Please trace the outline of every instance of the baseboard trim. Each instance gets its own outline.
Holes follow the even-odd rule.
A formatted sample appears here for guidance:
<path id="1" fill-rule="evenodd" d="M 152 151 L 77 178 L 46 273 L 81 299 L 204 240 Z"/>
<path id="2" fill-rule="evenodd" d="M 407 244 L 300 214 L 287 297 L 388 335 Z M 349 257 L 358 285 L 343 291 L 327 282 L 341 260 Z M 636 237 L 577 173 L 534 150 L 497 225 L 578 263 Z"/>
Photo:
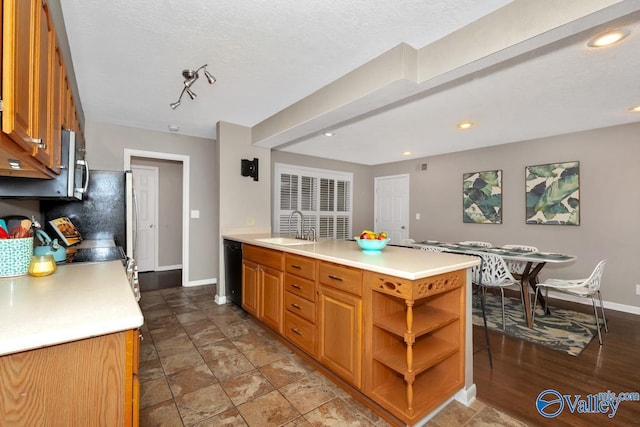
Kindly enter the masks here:
<path id="1" fill-rule="evenodd" d="M 190 287 L 206 285 L 213 285 L 217 284 L 217 278 L 212 278 L 210 279 L 206 279 L 194 281 L 189 281 L 188 283 L 184 284 L 183 283 L 183 287 Z"/>
<path id="2" fill-rule="evenodd" d="M 161 266 L 157 267 L 155 271 L 161 271 L 178 270 L 183 268 L 182 264 L 178 264 L 180 265 L 173 265 Z"/>
<path id="3" fill-rule="evenodd" d="M 640 315 L 640 307 L 628 305 L 612 302 L 607 301 L 603 301 L 604 307 L 607 309 L 633 314 Z M 581 298 L 559 292 L 555 292 L 550 290 L 549 293 L 549 297 L 561 300 L 578 303 L 585 305 L 592 305 L 591 300 L 586 298 Z"/>

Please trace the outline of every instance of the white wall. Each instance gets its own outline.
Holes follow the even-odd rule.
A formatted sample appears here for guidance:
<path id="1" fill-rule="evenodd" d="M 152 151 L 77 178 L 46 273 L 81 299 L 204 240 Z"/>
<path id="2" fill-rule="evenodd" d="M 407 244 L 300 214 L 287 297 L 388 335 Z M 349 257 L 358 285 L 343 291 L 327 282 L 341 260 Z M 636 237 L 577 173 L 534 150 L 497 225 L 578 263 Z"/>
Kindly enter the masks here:
<path id="1" fill-rule="evenodd" d="M 85 135 L 87 143 L 87 159 L 92 169 L 101 170 L 123 170 L 125 148 L 137 150 L 184 155 L 190 157 L 190 203 L 189 210 L 200 210 L 200 219 L 190 219 L 189 232 L 189 281 L 197 284 L 214 283 L 218 276 L 218 229 L 217 176 L 216 144 L 214 140 L 199 138 L 89 121 L 86 126 Z"/>

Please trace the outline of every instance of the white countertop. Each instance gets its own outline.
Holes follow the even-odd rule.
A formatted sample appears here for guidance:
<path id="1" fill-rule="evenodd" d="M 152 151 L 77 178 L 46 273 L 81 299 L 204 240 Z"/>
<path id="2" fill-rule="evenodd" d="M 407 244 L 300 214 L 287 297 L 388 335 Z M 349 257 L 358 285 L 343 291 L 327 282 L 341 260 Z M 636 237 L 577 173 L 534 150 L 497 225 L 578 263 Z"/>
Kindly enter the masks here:
<path id="1" fill-rule="evenodd" d="M 108 262 L 68 264 L 59 266 L 53 275 L 42 277 L 22 276 L 10 278 L 0 278 L 0 356 L 33 349 L 126 330 L 138 328 L 143 324 L 143 317 L 129 284 L 121 260 Z"/>
<path id="2" fill-rule="evenodd" d="M 471 267 L 479 263 L 479 258 L 449 253 L 434 253 L 406 247 L 386 246 L 380 253 L 369 253 L 362 251 L 355 241 L 327 239 L 319 238 L 318 242 L 299 245 L 282 245 L 263 242 L 256 240 L 276 236 L 269 234 L 231 234 L 222 236 L 223 238 L 318 259 L 407 279 L 414 280 Z"/>

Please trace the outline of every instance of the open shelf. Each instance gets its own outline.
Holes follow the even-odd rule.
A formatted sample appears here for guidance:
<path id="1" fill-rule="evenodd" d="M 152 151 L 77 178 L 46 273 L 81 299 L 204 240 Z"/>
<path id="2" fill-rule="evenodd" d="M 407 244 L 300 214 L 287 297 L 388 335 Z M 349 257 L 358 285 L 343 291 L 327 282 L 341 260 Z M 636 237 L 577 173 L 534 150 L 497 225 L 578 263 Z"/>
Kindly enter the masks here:
<path id="1" fill-rule="evenodd" d="M 416 375 L 442 361 L 459 351 L 459 347 L 437 337 L 429 336 L 417 342 L 413 347 L 413 371 Z M 404 375 L 407 371 L 407 362 L 406 347 L 401 345 L 395 346 L 391 345 L 374 350 L 374 359 L 378 361 L 397 372 Z"/>
<path id="2" fill-rule="evenodd" d="M 426 371 L 416 378 L 413 389 L 413 414 L 409 413 L 407 400 L 406 383 L 401 375 L 394 372 L 389 372 L 388 368 L 380 364 L 375 365 L 374 370 L 387 370 L 383 374 L 386 380 L 372 390 L 373 399 L 382 405 L 391 409 L 391 412 L 408 424 L 412 424 L 421 419 L 441 404 L 443 396 L 450 396 L 462 387 L 464 382 L 461 375 L 451 375 L 455 371 L 461 360 L 456 356 L 448 359 Z"/>
<path id="3" fill-rule="evenodd" d="M 416 338 L 425 334 L 445 326 L 459 319 L 459 315 L 445 310 L 424 304 L 420 306 L 415 307 L 413 311 L 414 318 L 412 332 Z M 407 330 L 406 311 L 399 311 L 392 314 L 374 320 L 374 325 L 384 329 L 398 336 L 404 337 Z"/>

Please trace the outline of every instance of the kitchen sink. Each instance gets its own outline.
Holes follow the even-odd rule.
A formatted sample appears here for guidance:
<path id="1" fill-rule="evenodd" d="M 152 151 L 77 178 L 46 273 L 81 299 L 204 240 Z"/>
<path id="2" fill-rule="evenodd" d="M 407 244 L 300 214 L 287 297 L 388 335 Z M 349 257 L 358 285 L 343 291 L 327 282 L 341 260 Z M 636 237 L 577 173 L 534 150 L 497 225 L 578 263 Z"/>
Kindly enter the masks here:
<path id="1" fill-rule="evenodd" d="M 265 238 L 255 239 L 256 241 L 273 244 L 280 245 L 290 246 L 291 245 L 296 245 L 315 244 L 315 241 L 295 239 L 296 238 L 276 237 L 269 238 Z"/>

